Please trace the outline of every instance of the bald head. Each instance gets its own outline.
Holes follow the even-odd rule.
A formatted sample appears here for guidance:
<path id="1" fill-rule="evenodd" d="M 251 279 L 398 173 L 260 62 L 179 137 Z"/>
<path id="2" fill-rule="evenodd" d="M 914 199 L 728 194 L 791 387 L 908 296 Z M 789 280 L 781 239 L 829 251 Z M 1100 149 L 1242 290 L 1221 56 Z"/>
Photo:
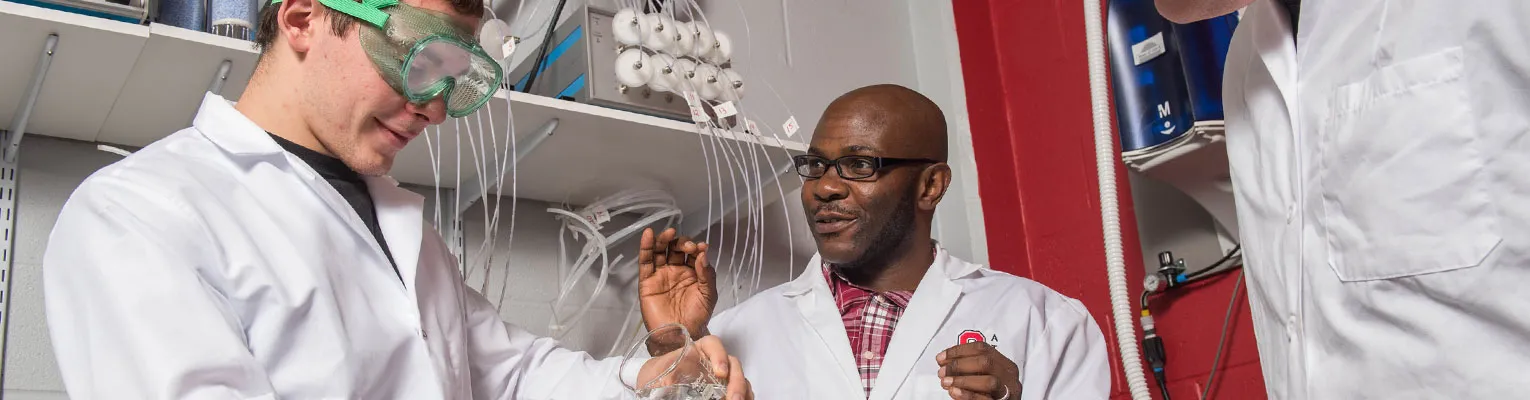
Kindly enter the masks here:
<path id="1" fill-rule="evenodd" d="M 859 88 L 838 97 L 825 110 L 819 122 L 818 132 L 840 128 L 853 129 L 872 136 L 874 141 L 884 146 L 881 150 L 904 157 L 923 158 L 947 161 L 947 129 L 943 113 L 935 103 L 923 95 L 909 88 L 892 84 L 883 84 Z"/>

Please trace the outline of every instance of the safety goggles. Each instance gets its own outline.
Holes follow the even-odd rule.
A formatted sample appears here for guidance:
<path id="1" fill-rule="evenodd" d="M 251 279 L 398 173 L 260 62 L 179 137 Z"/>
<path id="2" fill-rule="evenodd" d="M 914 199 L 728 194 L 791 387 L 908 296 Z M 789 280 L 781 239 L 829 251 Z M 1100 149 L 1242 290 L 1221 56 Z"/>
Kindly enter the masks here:
<path id="1" fill-rule="evenodd" d="M 326 7 L 364 21 L 366 26 L 359 30 L 360 41 L 364 51 L 387 83 L 412 103 L 423 104 L 439 97 L 444 100 L 447 114 L 453 117 L 462 117 L 472 113 L 486 104 L 502 83 L 503 73 L 499 63 L 482 50 L 473 33 L 460 28 L 448 15 L 403 4 L 395 0 L 366 0 L 360 3 L 349 0 L 318 0 Z M 273 6 L 282 0 L 272 0 Z"/>

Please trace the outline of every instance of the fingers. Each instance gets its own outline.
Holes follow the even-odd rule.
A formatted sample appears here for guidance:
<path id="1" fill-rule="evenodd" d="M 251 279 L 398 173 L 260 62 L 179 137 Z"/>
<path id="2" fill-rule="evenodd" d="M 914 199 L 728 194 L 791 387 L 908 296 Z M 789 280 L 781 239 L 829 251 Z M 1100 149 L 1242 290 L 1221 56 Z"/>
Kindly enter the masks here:
<path id="1" fill-rule="evenodd" d="M 668 262 L 664 265 L 687 265 L 687 255 L 692 252 L 684 250 L 688 246 L 694 249 L 695 245 L 685 236 L 678 236 L 673 243 L 669 245 Z"/>
<path id="2" fill-rule="evenodd" d="M 980 375 L 976 376 L 949 376 L 942 378 L 942 387 L 946 388 L 953 393 L 962 392 L 971 395 L 981 395 L 988 399 L 988 394 L 993 394 L 1002 393 L 1004 389 L 1002 388 L 998 378 L 991 375 Z M 960 398 L 975 398 L 973 397 L 957 397 Z"/>
<path id="3" fill-rule="evenodd" d="M 696 256 L 696 266 L 698 281 L 705 287 L 711 287 L 715 279 L 716 273 L 715 269 L 709 263 L 705 249 L 706 244 L 699 245 L 701 249 Z"/>
<path id="4" fill-rule="evenodd" d="M 985 354 L 985 353 L 992 350 L 993 347 L 984 342 L 973 342 L 959 345 L 949 348 L 937 356 L 936 360 L 939 365 L 944 366 L 954 359 Z"/>
<path id="5" fill-rule="evenodd" d="M 655 263 L 660 266 L 672 265 L 669 260 L 672 244 L 676 236 L 676 231 L 672 228 L 663 230 L 658 236 L 655 243 Z"/>
<path id="6" fill-rule="evenodd" d="M 994 399 L 990 396 L 979 393 L 976 393 L 958 388 L 949 388 L 948 393 L 952 399 L 967 400 L 991 400 Z"/>
<path id="7" fill-rule="evenodd" d="M 715 336 L 706 336 L 695 342 L 695 346 L 706 358 L 711 364 L 715 375 L 718 379 L 726 381 L 730 379 L 731 373 L 730 359 L 726 350 L 721 341 Z"/>
<path id="8" fill-rule="evenodd" d="M 642 233 L 640 239 L 640 251 L 638 257 L 640 269 L 640 279 L 647 279 L 655 273 L 656 267 L 654 260 L 655 247 L 653 230 L 650 228 L 645 228 Z"/>
<path id="9" fill-rule="evenodd" d="M 943 377 L 947 377 L 969 375 L 985 375 L 995 371 L 997 366 L 993 357 L 983 355 L 972 356 L 949 359 L 947 363 L 940 368 L 939 376 Z"/>
<path id="10" fill-rule="evenodd" d="M 729 356 L 730 371 L 734 372 L 738 378 L 728 380 L 726 399 L 735 400 L 746 400 L 753 399 L 752 386 L 748 380 L 744 378 L 743 370 L 737 357 Z"/>

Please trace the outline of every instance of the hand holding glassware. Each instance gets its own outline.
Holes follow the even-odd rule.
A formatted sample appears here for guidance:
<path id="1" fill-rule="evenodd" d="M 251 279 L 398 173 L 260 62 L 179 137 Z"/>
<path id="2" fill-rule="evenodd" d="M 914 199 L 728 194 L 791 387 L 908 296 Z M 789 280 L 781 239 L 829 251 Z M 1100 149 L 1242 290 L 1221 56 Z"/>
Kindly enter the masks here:
<path id="1" fill-rule="evenodd" d="M 678 349 L 646 360 L 640 370 L 636 387 L 628 386 L 633 398 L 647 400 L 695 400 L 752 399 L 752 393 L 738 360 L 734 357 L 728 356 L 720 340 L 713 336 L 707 336 L 695 341 L 691 340 L 688 330 L 682 325 L 676 323 L 661 326 L 651 331 L 631 346 L 624 359 L 622 369 L 626 370 L 626 363 L 639 361 L 641 353 L 651 342 L 670 343 L 682 343 Z"/>

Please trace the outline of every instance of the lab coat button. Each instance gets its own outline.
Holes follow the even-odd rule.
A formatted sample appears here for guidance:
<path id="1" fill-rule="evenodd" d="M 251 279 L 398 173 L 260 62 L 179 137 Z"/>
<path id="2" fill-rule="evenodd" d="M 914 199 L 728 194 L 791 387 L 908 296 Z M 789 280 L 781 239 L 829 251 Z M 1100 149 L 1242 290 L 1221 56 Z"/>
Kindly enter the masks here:
<path id="1" fill-rule="evenodd" d="M 1292 205 L 1288 205 L 1286 216 L 1286 222 L 1289 226 L 1292 222 L 1296 213 L 1296 208 L 1294 204 L 1290 204 Z"/>
<path id="2" fill-rule="evenodd" d="M 1288 317 L 1286 327 L 1287 334 L 1288 338 L 1288 342 L 1296 339 L 1297 335 L 1297 331 L 1296 327 L 1297 321 L 1296 317 L 1293 315 Z"/>

